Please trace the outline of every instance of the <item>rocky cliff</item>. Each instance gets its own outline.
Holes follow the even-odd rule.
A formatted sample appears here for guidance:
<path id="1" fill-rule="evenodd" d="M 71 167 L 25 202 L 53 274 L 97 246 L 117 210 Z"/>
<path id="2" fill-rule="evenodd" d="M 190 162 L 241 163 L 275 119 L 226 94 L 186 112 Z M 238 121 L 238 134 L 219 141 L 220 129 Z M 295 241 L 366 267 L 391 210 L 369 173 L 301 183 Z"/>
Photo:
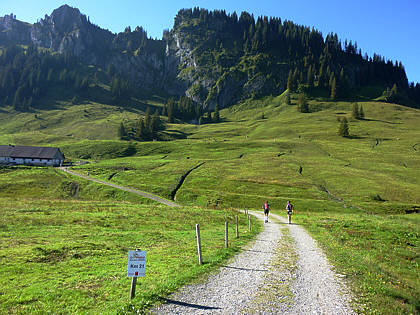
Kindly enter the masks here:
<path id="1" fill-rule="evenodd" d="M 239 18 L 236 13 L 228 14 L 222 10 L 211 11 L 196 8 L 179 10 L 172 29 L 164 32 L 162 40 L 150 39 L 141 27 L 137 27 L 132 31 L 128 26 L 124 32 L 114 34 L 93 24 L 78 9 L 63 5 L 33 25 L 16 20 L 13 14 L 0 18 L 0 46 L 15 44 L 27 45 L 32 44 L 46 48 L 53 52 L 77 56 L 82 63 L 108 69 L 111 65 L 120 75 L 129 79 L 131 85 L 138 88 L 159 90 L 171 95 L 186 95 L 207 109 L 214 109 L 217 103 L 221 109 L 235 103 L 242 99 L 257 96 L 282 93 L 288 83 L 292 91 L 315 88 L 322 89 L 328 94 L 334 80 L 337 87 L 337 93 L 343 95 L 356 86 L 371 84 L 389 86 L 396 84 L 404 89 L 409 89 L 404 67 L 399 63 L 385 62 L 383 57 L 375 55 L 373 59 L 362 55 L 354 44 L 345 42 L 344 49 L 336 34 L 330 34 L 324 39 L 321 33 L 313 29 L 276 18 L 259 17 L 256 21 L 253 16 L 243 11 Z"/>
<path id="2" fill-rule="evenodd" d="M 265 76 L 248 72 L 237 65 L 239 59 L 228 65 L 222 64 L 211 55 L 223 54 L 223 48 L 218 47 L 220 36 L 226 32 L 226 22 L 222 19 L 215 19 L 206 34 L 205 25 L 192 26 L 190 17 L 180 10 L 173 29 L 164 33 L 162 41 L 148 38 L 146 33 L 140 26 L 132 31 L 128 28 L 123 32 L 114 34 L 93 24 L 78 9 L 63 5 L 33 25 L 19 21 L 13 14 L 0 18 L 0 45 L 21 44 L 26 45 L 33 44 L 63 54 L 71 54 L 78 57 L 80 61 L 88 65 L 93 65 L 106 69 L 111 65 L 121 74 L 128 78 L 133 85 L 146 89 L 160 89 L 171 95 L 185 95 L 211 109 L 218 103 L 221 108 L 229 105 L 246 96 L 257 94 L 267 88 Z"/>

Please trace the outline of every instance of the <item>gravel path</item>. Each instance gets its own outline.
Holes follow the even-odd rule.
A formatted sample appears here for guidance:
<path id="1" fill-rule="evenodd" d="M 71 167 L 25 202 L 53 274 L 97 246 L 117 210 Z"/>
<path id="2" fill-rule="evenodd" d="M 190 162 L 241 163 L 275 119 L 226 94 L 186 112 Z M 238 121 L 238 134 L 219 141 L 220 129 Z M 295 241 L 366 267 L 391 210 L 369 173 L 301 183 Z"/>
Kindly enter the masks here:
<path id="1" fill-rule="evenodd" d="M 309 236 L 307 232 L 300 226 L 294 224 L 288 225 L 291 236 L 295 241 L 295 247 L 299 257 L 297 269 L 296 280 L 292 287 L 292 290 L 295 296 L 295 302 L 285 314 L 355 314 L 350 305 L 351 295 L 345 285 L 340 279 L 340 275 L 336 274 L 323 253 L 317 245 L 317 242 Z M 271 215 L 285 224 L 287 219 L 276 215 Z"/>
<path id="2" fill-rule="evenodd" d="M 76 172 L 72 171 L 65 167 L 60 167 L 60 169 L 72 175 L 76 176 L 105 185 L 113 187 L 121 190 L 130 192 L 158 202 L 169 206 L 175 207 L 179 207 L 180 206 L 176 203 L 171 201 L 160 197 L 153 194 L 142 191 L 135 189 L 125 187 L 93 178 Z"/>
<path id="3" fill-rule="evenodd" d="M 349 306 L 350 296 L 344 284 L 334 272 L 314 240 L 300 227 L 294 224 L 288 225 L 283 217 L 271 214 L 270 218 L 277 219 L 266 224 L 263 232 L 259 234 L 255 243 L 236 256 L 230 264 L 221 268 L 219 273 L 212 275 L 203 283 L 187 286 L 168 298 L 166 303 L 150 311 L 156 314 L 293 314 L 355 314 Z M 262 214 L 255 212 L 251 213 L 262 220 Z"/>
<path id="4" fill-rule="evenodd" d="M 275 313 L 288 314 L 354 314 L 349 305 L 351 298 L 349 292 L 340 278 L 334 271 L 315 241 L 300 226 L 293 224 L 286 224 L 286 219 L 272 213 L 269 217 L 277 219 L 265 225 L 264 231 L 259 234 L 255 242 L 236 255 L 231 263 L 222 267 L 218 273 L 209 277 L 204 283 L 187 286 L 167 299 L 167 303 L 150 311 L 159 314 L 271 314 Z M 74 172 L 62 167 L 63 171 L 92 181 L 137 194 L 170 206 L 178 207 L 178 204 L 149 193 L 113 184 Z M 264 216 L 258 212 L 249 212 L 262 221 Z"/>
<path id="5" fill-rule="evenodd" d="M 264 276 L 269 271 L 270 263 L 275 254 L 274 250 L 278 241 L 281 236 L 280 225 L 276 224 L 267 224 L 265 229 L 257 237 L 256 241 L 236 256 L 232 262 L 221 268 L 220 272 L 209 277 L 205 283 L 197 284 L 184 287 L 181 291 L 169 297 L 167 303 L 152 311 L 152 313 L 163 314 L 213 314 L 217 313 L 228 314 L 234 314 L 246 312 L 246 305 L 251 302 L 256 295 L 260 286 L 263 284 Z M 255 215 L 261 220 L 263 216 L 260 214 Z"/>

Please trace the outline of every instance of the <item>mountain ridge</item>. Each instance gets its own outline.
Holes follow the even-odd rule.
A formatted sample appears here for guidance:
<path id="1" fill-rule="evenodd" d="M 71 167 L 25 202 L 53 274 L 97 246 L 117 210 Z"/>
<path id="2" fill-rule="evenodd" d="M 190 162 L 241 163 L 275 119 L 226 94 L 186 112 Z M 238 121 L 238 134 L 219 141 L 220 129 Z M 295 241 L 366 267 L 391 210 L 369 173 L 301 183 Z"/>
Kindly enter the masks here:
<path id="1" fill-rule="evenodd" d="M 210 110 L 226 107 L 250 97 L 280 94 L 287 88 L 294 91 L 309 92 L 313 87 L 330 91 L 335 79 L 338 97 L 345 97 L 355 88 L 367 85 L 381 85 L 385 91 L 395 85 L 412 99 L 420 104 L 420 85 L 409 84 L 402 64 L 390 61 L 376 54 L 371 58 L 362 55 L 356 44 L 345 42 L 344 46 L 335 34 L 328 34 L 325 39 L 319 31 L 276 18 L 259 17 L 255 20 L 254 16 L 244 12 L 238 17 L 236 13 L 228 14 L 222 10 L 209 11 L 197 8 L 180 10 L 175 18 L 173 29 L 164 32 L 162 40 L 149 38 L 144 28 L 138 27 L 132 31 L 129 26 L 122 32 L 115 34 L 91 23 L 78 9 L 63 5 L 36 23 L 30 24 L 18 20 L 11 14 L 0 19 L 0 45 L 34 45 L 55 52 L 76 56 L 80 62 L 105 69 L 112 66 L 119 75 L 123 76 L 136 88 L 147 90 L 157 89 L 174 96 L 186 96 Z"/>

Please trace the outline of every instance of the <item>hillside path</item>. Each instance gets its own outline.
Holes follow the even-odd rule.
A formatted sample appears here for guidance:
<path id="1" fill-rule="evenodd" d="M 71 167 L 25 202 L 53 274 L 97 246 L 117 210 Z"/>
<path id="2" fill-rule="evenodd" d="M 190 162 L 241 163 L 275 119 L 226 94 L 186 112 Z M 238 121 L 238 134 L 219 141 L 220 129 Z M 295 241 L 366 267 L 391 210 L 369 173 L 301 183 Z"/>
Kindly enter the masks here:
<path id="1" fill-rule="evenodd" d="M 118 189 L 136 194 L 163 204 L 174 207 L 178 207 L 181 206 L 176 203 L 166 199 L 160 197 L 153 194 L 138 190 L 130 188 L 107 182 L 87 176 L 73 171 L 65 167 L 60 167 L 61 170 L 72 175 L 76 176 L 95 182 L 105 185 L 113 187 Z"/>
<path id="2" fill-rule="evenodd" d="M 345 286 L 334 272 L 314 240 L 298 225 L 288 225 L 283 217 L 271 214 L 269 223 L 265 223 L 264 230 L 257 237 L 254 243 L 249 245 L 229 263 L 203 282 L 184 287 L 166 299 L 166 303 L 151 310 L 155 314 L 289 314 L 355 314 L 349 306 L 350 296 Z M 293 255 L 297 256 L 297 264 L 292 268 L 285 268 L 279 265 L 290 263 Z M 261 212 L 249 212 L 259 219 L 264 220 Z M 292 241 L 287 241 L 285 235 L 290 235 Z"/>

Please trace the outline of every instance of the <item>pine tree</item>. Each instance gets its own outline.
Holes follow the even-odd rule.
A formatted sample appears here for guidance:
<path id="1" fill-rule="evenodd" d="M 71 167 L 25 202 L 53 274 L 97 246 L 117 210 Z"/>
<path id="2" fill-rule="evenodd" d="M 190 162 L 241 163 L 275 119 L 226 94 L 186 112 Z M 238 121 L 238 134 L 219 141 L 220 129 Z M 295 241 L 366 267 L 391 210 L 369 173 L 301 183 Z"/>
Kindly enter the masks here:
<path id="1" fill-rule="evenodd" d="M 331 94 L 330 96 L 332 100 L 335 100 L 336 99 L 337 89 L 336 80 L 335 75 L 332 79 L 331 88 Z"/>
<path id="2" fill-rule="evenodd" d="M 365 117 L 364 111 L 362 105 L 361 105 L 359 109 L 359 119 L 364 119 Z"/>
<path id="3" fill-rule="evenodd" d="M 298 96 L 297 103 L 297 110 L 300 112 L 304 113 L 308 113 L 309 111 L 309 107 L 304 93 L 300 93 Z"/>
<path id="4" fill-rule="evenodd" d="M 314 77 L 312 67 L 313 66 L 309 66 L 308 72 L 307 75 L 307 83 L 309 87 L 312 87 L 314 84 Z"/>
<path id="5" fill-rule="evenodd" d="M 123 122 L 121 122 L 121 123 L 118 130 L 118 136 L 120 140 L 125 140 L 127 135 Z"/>
<path id="6" fill-rule="evenodd" d="M 292 92 L 293 84 L 293 74 L 291 70 L 289 72 L 287 84 L 287 88 L 289 92 Z"/>
<path id="7" fill-rule="evenodd" d="M 397 84 L 396 86 L 395 82 L 391 90 L 391 97 L 398 94 Z"/>
<path id="8" fill-rule="evenodd" d="M 339 135 L 343 137 L 348 137 L 349 135 L 349 131 L 348 122 L 346 117 L 344 117 L 341 121 L 340 126 L 338 131 L 338 135 Z"/>
<path id="9" fill-rule="evenodd" d="M 294 73 L 293 71 L 292 82 L 292 90 L 295 91 L 297 90 L 299 81 L 299 77 L 300 77 L 298 68 L 295 68 Z"/>
<path id="10" fill-rule="evenodd" d="M 29 108 L 33 106 L 34 104 L 33 99 L 32 95 L 31 98 L 30 96 L 27 102 L 27 107 Z"/>
<path id="11" fill-rule="evenodd" d="M 219 121 L 220 123 L 220 119 L 219 106 L 220 105 L 216 104 L 214 115 L 214 122 L 218 123 Z"/>
<path id="12" fill-rule="evenodd" d="M 286 93 L 286 97 L 285 101 L 286 105 L 290 105 L 291 104 L 291 100 L 290 93 L 288 90 Z"/>
<path id="13" fill-rule="evenodd" d="M 388 98 L 387 96 L 387 101 L 390 102 L 397 103 L 399 100 L 398 93 L 398 89 L 396 84 L 394 82 L 394 84 L 390 92 L 390 94 Z"/>
<path id="14" fill-rule="evenodd" d="M 145 114 L 144 123 L 146 130 L 150 131 L 151 129 L 151 122 L 150 107 L 147 107 Z"/>
<path id="15" fill-rule="evenodd" d="M 352 117 L 355 119 L 360 119 L 360 114 L 359 110 L 358 105 L 357 103 L 354 103 L 352 109 Z"/>
<path id="16" fill-rule="evenodd" d="M 144 140 L 146 137 L 146 132 L 144 124 L 144 120 L 141 118 L 140 117 L 138 124 L 138 128 L 136 134 L 137 138 L 141 140 Z"/>
<path id="17" fill-rule="evenodd" d="M 152 139 L 157 139 L 157 133 L 160 127 L 160 120 L 159 116 L 157 112 L 155 112 L 151 118 L 150 125 L 150 133 L 152 137 Z"/>

